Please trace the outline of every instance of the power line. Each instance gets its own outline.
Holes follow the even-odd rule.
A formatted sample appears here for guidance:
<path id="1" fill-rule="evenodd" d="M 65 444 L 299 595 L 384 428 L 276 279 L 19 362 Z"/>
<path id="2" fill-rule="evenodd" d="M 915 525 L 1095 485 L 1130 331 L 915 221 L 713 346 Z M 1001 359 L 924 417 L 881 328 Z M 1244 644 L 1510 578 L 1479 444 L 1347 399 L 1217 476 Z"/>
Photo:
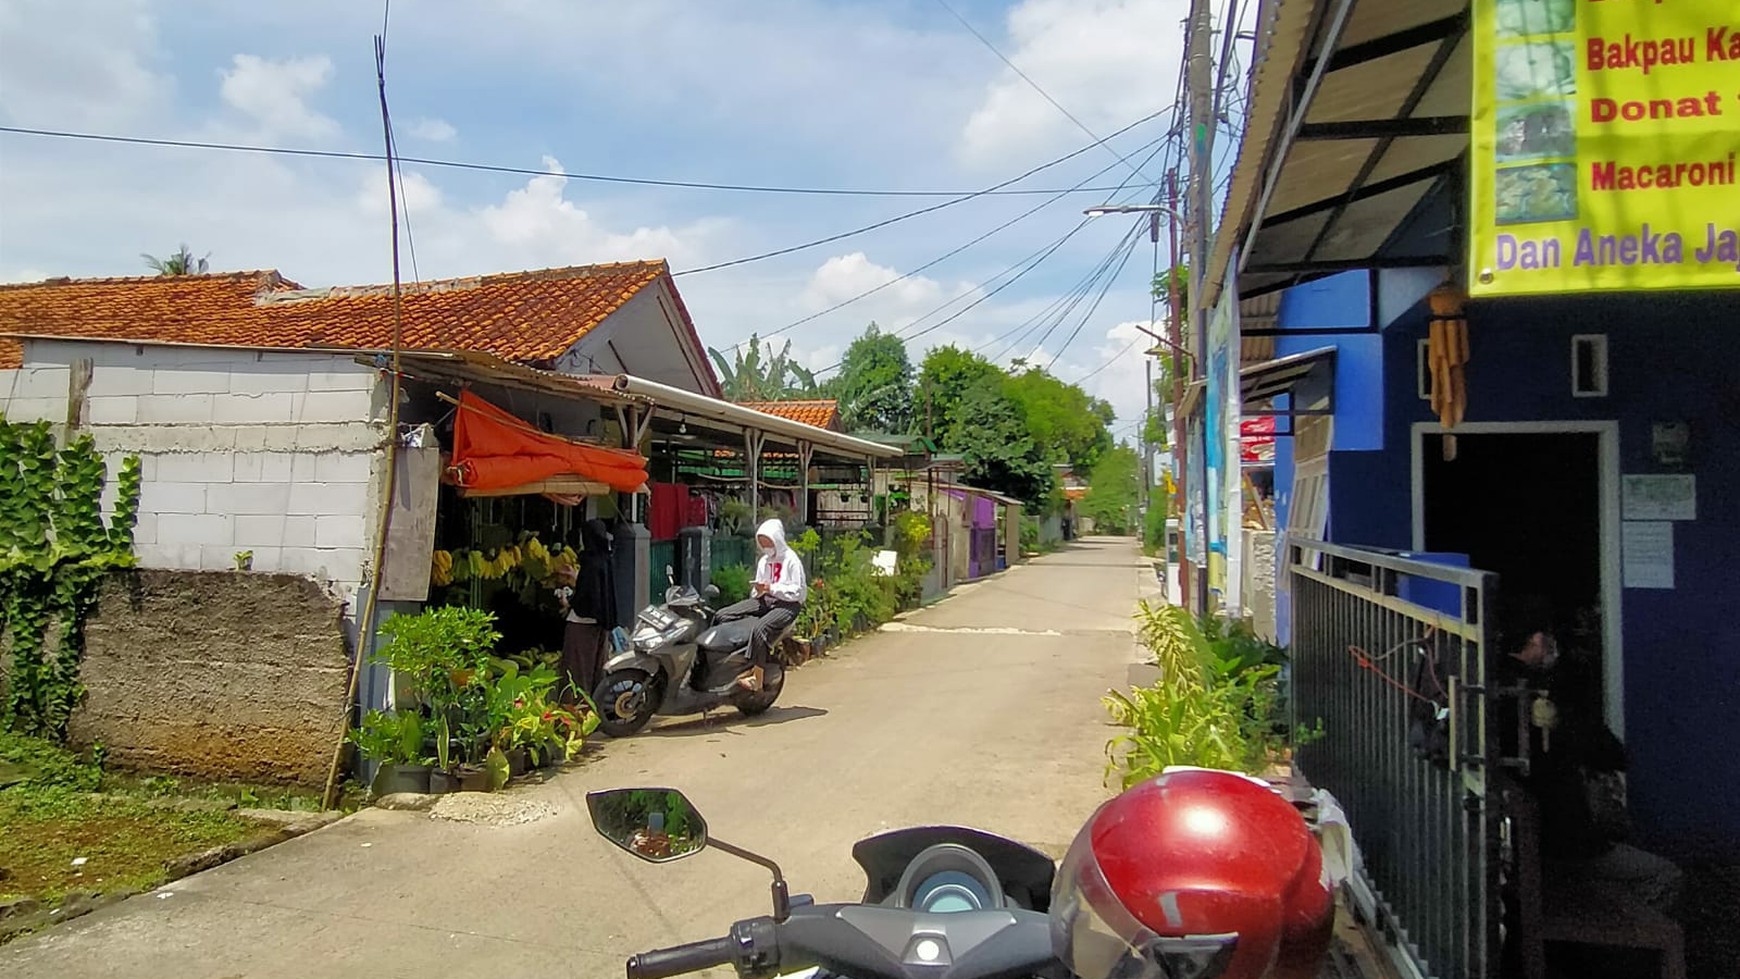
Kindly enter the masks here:
<path id="1" fill-rule="evenodd" d="M 915 327 L 963 299 L 974 294 L 989 290 L 976 301 L 943 322 L 950 322 L 968 310 L 1001 291 L 1029 272 L 1086 226 L 1087 222 L 1085 218 L 1056 240 L 974 286 L 960 293 L 912 321 L 895 333 L 904 340 L 927 334 L 942 324 L 913 332 Z M 1013 277 L 1006 282 L 992 285 L 1004 276 L 1013 273 Z"/>
<path id="2" fill-rule="evenodd" d="M 1082 331 L 1089 319 L 1090 320 L 1134 252 L 1134 241 L 1132 240 L 1117 268 L 1106 280 L 1095 300 L 1071 334 L 1048 363 L 1046 369 L 1049 371 Z"/>
<path id="3" fill-rule="evenodd" d="M 999 362 L 1027 340 L 1043 324 L 1045 328 L 1033 345 L 1039 349 L 1060 324 L 1069 317 L 1111 267 L 1121 252 L 1132 244 L 1137 231 L 1133 224 L 1089 273 L 1066 293 L 1028 321 L 1025 329 L 1017 328 L 1021 332 L 990 359 L 994 362 Z M 999 342 L 1017 331 L 1013 330 L 992 342 Z"/>
<path id="4" fill-rule="evenodd" d="M 720 263 L 674 272 L 675 276 L 696 274 L 728 268 L 785 255 L 856 236 L 981 197 L 992 191 L 1008 186 L 1039 172 L 1061 164 L 1106 143 L 1110 137 L 1095 137 L 1095 142 L 1049 162 L 1035 167 L 989 188 L 902 214 L 859 228 L 803 243 Z M 1154 118 L 1168 110 L 1163 109 L 1125 127 L 1121 132 Z"/>
<path id="5" fill-rule="evenodd" d="M 999 362 L 1028 337 L 1056 311 L 1056 318 L 1041 336 L 1039 343 L 1043 343 L 1055 329 L 1092 290 L 1093 285 L 1115 259 L 1121 249 L 1128 246 L 1128 239 L 1135 234 L 1138 225 L 1134 225 L 1090 273 L 1038 313 L 1009 331 L 976 348 L 974 352 L 981 352 L 1019 333 L 1017 338 L 1005 346 L 992 358 L 993 362 Z M 1142 162 L 1144 167 L 1163 150 L 1175 148 L 1182 135 L 1182 130 L 1175 124 L 1159 146 Z"/>
<path id="6" fill-rule="evenodd" d="M 945 0 L 935 0 L 940 5 L 989 50 L 1048 102 L 1085 133 L 1096 140 L 1101 145 L 1105 145 L 1105 141 L 1101 139 L 1084 123 L 1068 110 L 1005 55 Z M 1107 145 L 1108 151 L 1113 153 L 1141 179 L 1147 179 L 1140 170 L 1125 157 Z"/>
<path id="7" fill-rule="evenodd" d="M 1046 260 L 1088 223 L 1088 219 L 1084 219 L 1067 233 L 1033 255 L 980 284 L 980 289 L 1002 275 L 1020 269 L 1006 281 L 987 291 L 965 307 L 932 325 L 912 333 L 905 333 L 914 325 L 970 294 L 973 290 L 961 294 L 944 303 L 895 334 L 903 340 L 909 340 L 926 335 L 954 321 L 1015 283 Z M 843 360 L 816 371 L 817 375 L 830 372 L 843 366 Z"/>
<path id="8" fill-rule="evenodd" d="M 976 193 L 971 191 L 895 190 L 754 185 L 553 171 L 542 169 L 429 158 L 395 156 L 400 163 L 475 172 L 560 178 L 564 180 L 686 189 L 775 194 L 856 197 L 957 197 Z M 96 133 L 9 126 L 0 126 L 0 133 L 17 135 L 145 146 L 207 150 L 322 159 L 379 162 L 386 160 L 385 154 Z M 1037 196 L 1061 192 L 1053 188 L 998 189 L 975 192 L 980 196 Z M 1106 187 L 1075 187 L 1069 193 L 1103 193 L 1113 189 Z M 1156 113 L 1118 132 L 1122 133 L 1161 114 Z"/>
<path id="9" fill-rule="evenodd" d="M 1138 337 L 1119 352 L 1096 368 L 1083 375 L 1072 383 L 1079 386 L 1089 379 L 1097 375 L 1125 356 L 1143 339 Z"/>
<path id="10" fill-rule="evenodd" d="M 1112 164 L 1085 179 L 1078 187 L 1061 191 L 1049 199 L 953 249 L 898 276 L 824 309 L 801 318 L 763 335 L 753 335 L 753 339 L 762 340 L 783 334 L 795 328 L 830 314 L 922 273 L 973 246 L 982 242 L 1056 202 L 1086 183 L 1102 175 L 1117 164 Z M 746 338 L 731 346 L 732 351 L 740 350 L 751 338 Z M 1168 137 L 1163 137 L 1144 146 L 1160 143 Z"/>

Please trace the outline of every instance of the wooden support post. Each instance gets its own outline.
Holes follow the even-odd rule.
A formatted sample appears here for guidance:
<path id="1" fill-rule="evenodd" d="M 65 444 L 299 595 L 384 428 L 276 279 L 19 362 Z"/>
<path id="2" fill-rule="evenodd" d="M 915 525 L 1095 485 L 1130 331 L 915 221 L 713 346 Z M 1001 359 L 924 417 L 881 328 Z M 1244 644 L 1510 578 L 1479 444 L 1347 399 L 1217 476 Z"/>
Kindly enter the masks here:
<path id="1" fill-rule="evenodd" d="M 746 451 L 745 470 L 749 485 L 751 513 L 752 522 L 758 526 L 761 519 L 759 490 L 760 486 L 760 459 L 765 437 L 761 432 L 754 430 L 746 430 L 744 434 Z"/>
<path id="2" fill-rule="evenodd" d="M 813 446 L 805 441 L 799 441 L 797 447 L 801 481 L 801 491 L 799 505 L 799 518 L 801 524 L 809 525 L 810 507 L 810 469 L 813 457 Z"/>

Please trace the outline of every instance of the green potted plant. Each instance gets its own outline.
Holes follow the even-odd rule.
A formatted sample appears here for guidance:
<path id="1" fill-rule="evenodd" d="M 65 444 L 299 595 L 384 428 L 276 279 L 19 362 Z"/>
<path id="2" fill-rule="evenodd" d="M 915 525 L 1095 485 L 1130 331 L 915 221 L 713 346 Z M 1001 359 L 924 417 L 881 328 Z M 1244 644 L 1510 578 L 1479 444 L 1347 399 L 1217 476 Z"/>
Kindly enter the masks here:
<path id="1" fill-rule="evenodd" d="M 471 784 L 478 784 L 477 770 L 489 745 L 476 738 L 481 716 L 487 713 L 490 654 L 499 637 L 491 613 L 469 608 L 451 606 L 430 608 L 414 615 L 396 614 L 384 621 L 380 630 L 388 640 L 375 657 L 391 669 L 405 696 L 418 702 L 427 712 L 427 734 L 432 741 L 435 766 L 427 791 L 453 791 L 469 776 Z"/>
<path id="2" fill-rule="evenodd" d="M 424 753 L 424 729 L 422 716 L 413 711 L 387 712 L 377 710 L 368 712 L 359 726 L 350 733 L 351 741 L 365 757 L 379 766 L 369 788 L 373 798 L 402 792 L 425 793 L 430 790 L 431 760 Z"/>

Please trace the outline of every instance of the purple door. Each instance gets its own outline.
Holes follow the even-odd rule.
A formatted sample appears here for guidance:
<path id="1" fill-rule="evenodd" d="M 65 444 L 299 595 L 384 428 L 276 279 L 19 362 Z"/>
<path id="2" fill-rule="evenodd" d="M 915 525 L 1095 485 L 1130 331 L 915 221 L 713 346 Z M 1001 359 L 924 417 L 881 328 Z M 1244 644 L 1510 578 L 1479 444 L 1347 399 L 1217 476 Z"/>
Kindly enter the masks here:
<path id="1" fill-rule="evenodd" d="M 971 500 L 971 516 L 969 567 L 969 577 L 975 579 L 991 573 L 996 570 L 996 501 L 986 497 L 974 496 Z"/>

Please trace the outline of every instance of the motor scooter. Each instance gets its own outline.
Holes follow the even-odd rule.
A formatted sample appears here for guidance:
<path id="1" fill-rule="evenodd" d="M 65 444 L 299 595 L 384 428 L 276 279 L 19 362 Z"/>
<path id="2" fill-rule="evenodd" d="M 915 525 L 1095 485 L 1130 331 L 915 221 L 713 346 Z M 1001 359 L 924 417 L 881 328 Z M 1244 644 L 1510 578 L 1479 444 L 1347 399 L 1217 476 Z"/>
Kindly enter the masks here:
<path id="1" fill-rule="evenodd" d="M 720 594 L 712 584 L 699 594 L 692 586 L 675 584 L 674 569 L 666 567 L 668 586 L 663 603 L 650 605 L 638 614 L 628 649 L 609 657 L 593 698 L 600 711 L 600 729 L 612 737 L 628 737 L 645 727 L 654 716 L 682 716 L 700 714 L 729 704 L 747 717 L 757 716 L 772 708 L 783 688 L 784 668 L 775 661 L 766 665 L 760 690 L 750 691 L 736 683 L 751 668 L 750 641 L 756 622 L 753 618 L 718 624 L 712 603 Z M 789 627 L 774 642 L 775 648 L 790 632 Z"/>
<path id="2" fill-rule="evenodd" d="M 980 830 L 944 825 L 898 829 L 862 840 L 851 851 L 868 882 L 857 903 L 819 904 L 809 895 L 792 895 L 777 862 L 712 835 L 707 822 L 685 795 L 670 788 L 610 789 L 587 794 L 593 826 L 611 843 L 647 862 L 663 863 L 715 850 L 755 863 L 772 872 L 772 915 L 740 920 L 722 937 L 634 955 L 626 961 L 627 979 L 663 979 L 730 964 L 745 979 L 797 974 L 824 979 L 1315 979 L 1326 960 L 1335 906 L 1318 842 L 1297 810 L 1265 784 L 1233 772 L 1173 770 L 1132 788 L 1098 808 L 1078 834 L 1060 865 L 1033 847 Z"/>

